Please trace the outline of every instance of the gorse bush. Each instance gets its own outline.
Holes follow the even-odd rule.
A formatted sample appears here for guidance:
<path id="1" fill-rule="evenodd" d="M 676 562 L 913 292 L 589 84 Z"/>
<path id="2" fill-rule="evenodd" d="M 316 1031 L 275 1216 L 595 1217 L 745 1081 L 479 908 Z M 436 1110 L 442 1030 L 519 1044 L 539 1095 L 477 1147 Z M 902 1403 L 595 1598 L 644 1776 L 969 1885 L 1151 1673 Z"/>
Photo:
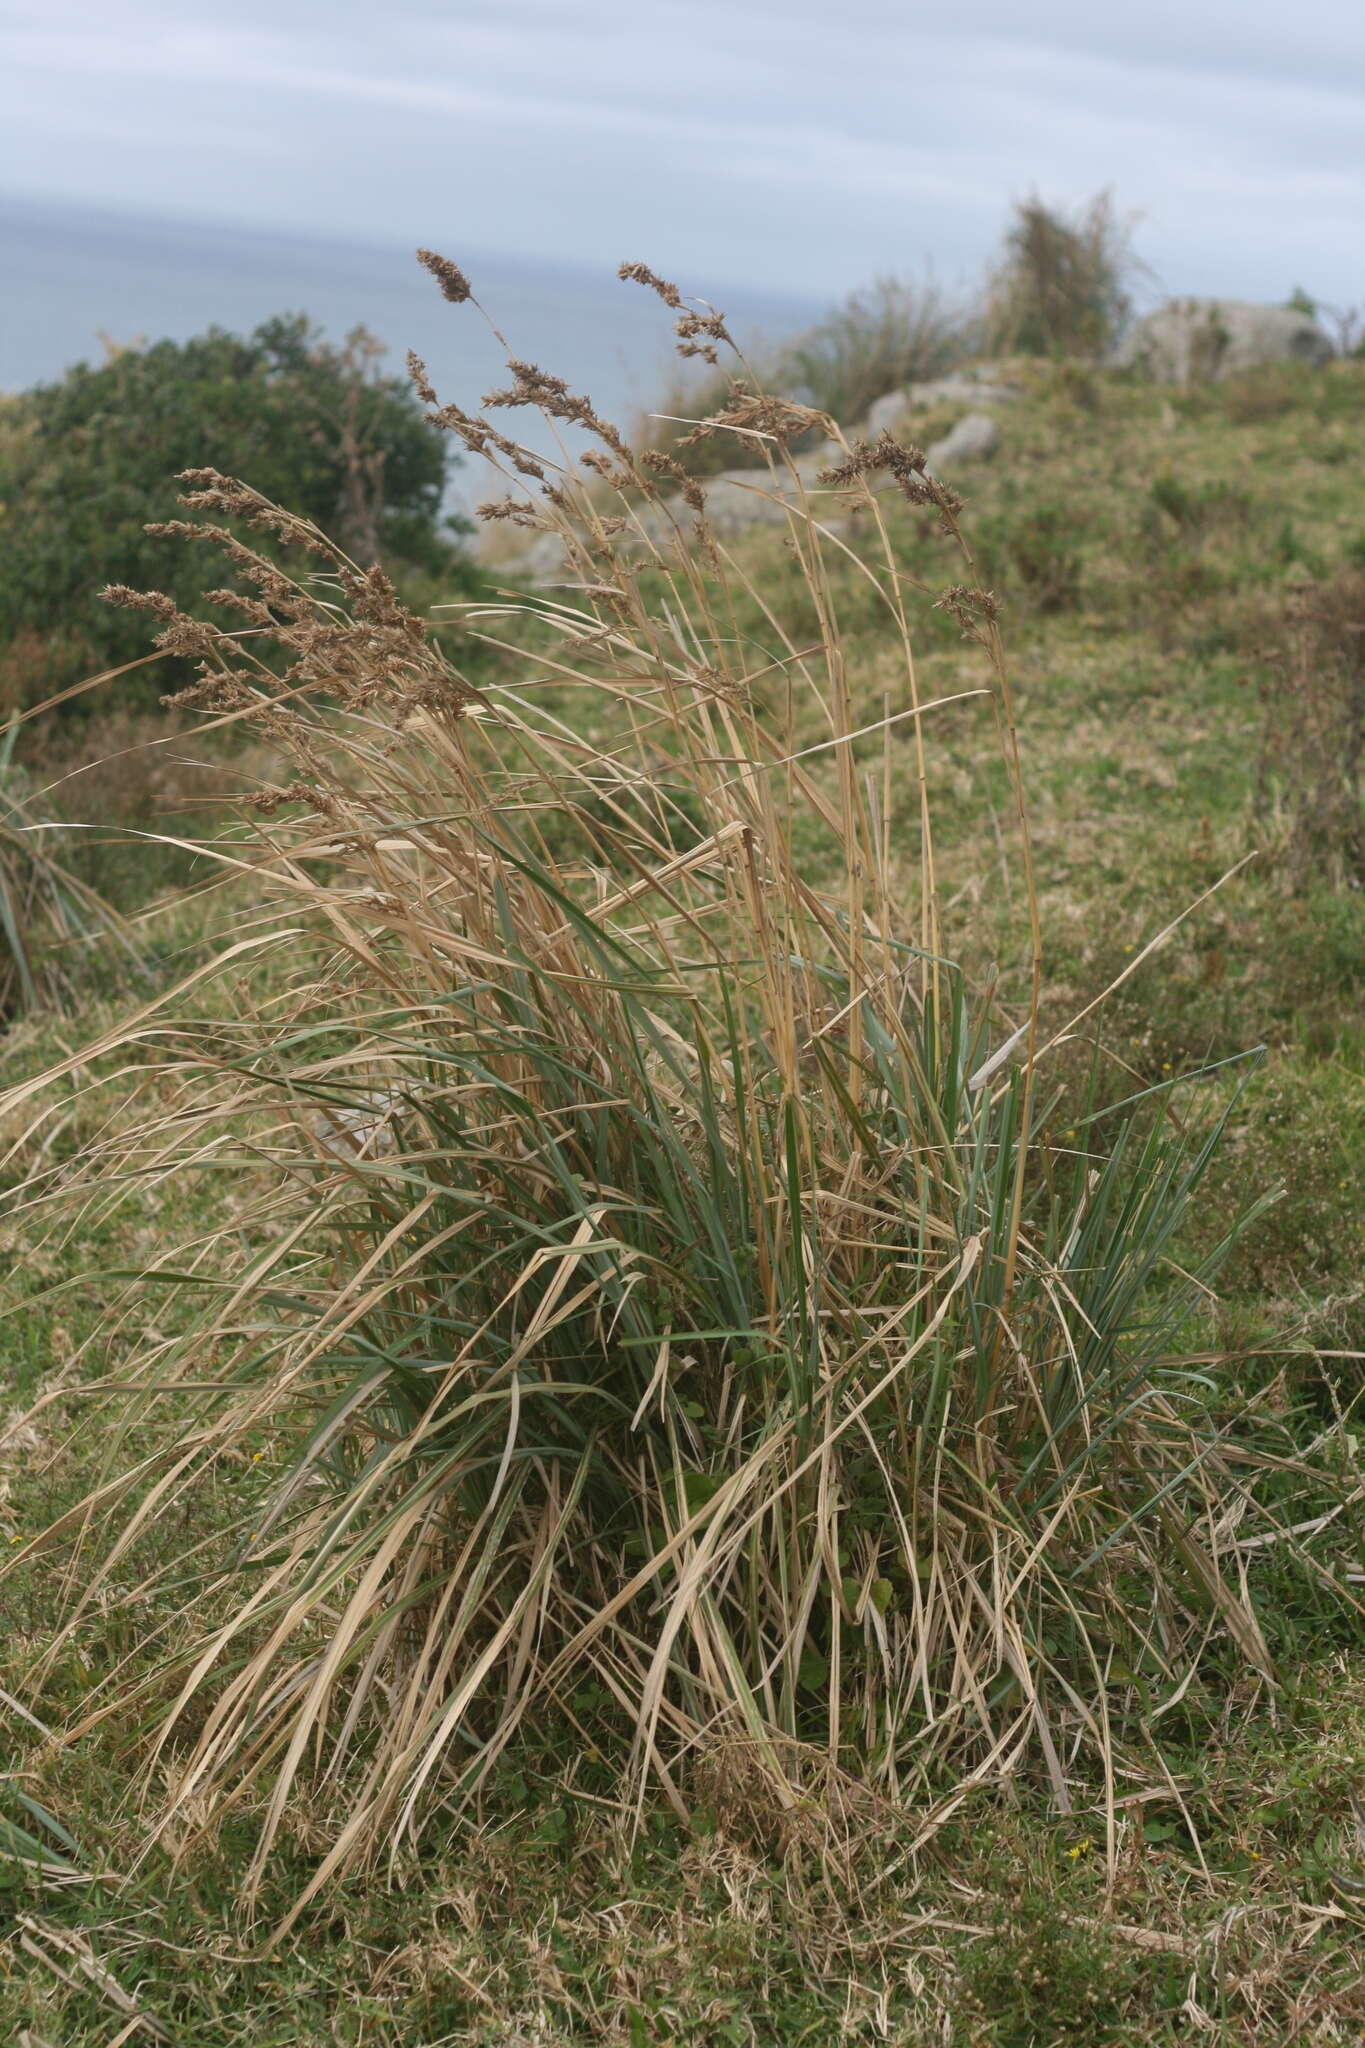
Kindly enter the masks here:
<path id="1" fill-rule="evenodd" d="M 1165 1086 L 1101 1114 L 1073 1100 L 1058 1138 L 1064 1032 L 1042 1029 L 1043 955 L 1005 650 L 950 488 L 895 440 L 851 445 L 809 491 L 788 457 L 794 436 L 840 430 L 793 401 L 739 396 L 709 431 L 767 451 L 813 633 L 797 636 L 707 526 L 704 486 L 633 448 L 560 380 L 519 361 L 479 416 L 442 403 L 413 363 L 433 418 L 509 477 L 501 517 L 564 538 L 568 581 L 545 596 L 465 608 L 462 632 L 502 648 L 500 679 L 479 685 L 396 599 L 387 578 L 242 484 L 201 472 L 185 502 L 211 525 L 243 520 L 312 559 L 305 578 L 231 545 L 244 638 L 148 597 L 165 651 L 199 662 L 194 705 L 263 729 L 295 767 L 252 797 L 253 840 L 218 853 L 249 868 L 251 899 L 223 969 L 274 952 L 270 985 L 218 1026 L 165 1001 L 101 1046 L 125 1078 L 154 1047 L 160 1109 L 88 1159 L 113 1201 L 180 1166 L 251 1173 L 262 1203 L 146 1275 L 183 1304 L 129 1379 L 135 1445 L 88 1510 L 123 1519 L 104 1566 L 85 1570 L 71 1629 L 132 1570 L 139 1600 L 156 1581 L 140 1540 L 229 1474 L 237 1547 L 168 1564 L 188 1623 L 145 1688 L 181 1844 L 231 1808 L 258 1822 L 249 1896 L 300 1788 L 325 1836 L 308 1890 L 476 1803 L 505 1753 L 559 1723 L 643 1798 L 651 1785 L 684 1810 L 697 1782 L 739 1785 L 784 1840 L 823 1839 L 915 1798 L 925 1840 L 974 1785 L 1033 1768 L 1064 1807 L 1077 1771 L 1100 1770 L 1114 1846 L 1114 1732 L 1148 1680 L 1181 1685 L 1211 1635 L 1265 1675 L 1267 1650 L 1224 1548 L 1256 1477 L 1248 1452 L 1232 1477 L 1200 1374 L 1178 1348 L 1223 1253 L 1187 1262 L 1176 1241 L 1222 1127 L 1215 1083 L 1179 1108 Z M 930 776 L 938 705 L 924 700 L 885 508 L 893 499 L 937 519 L 958 568 L 937 599 L 973 643 L 981 679 L 952 700 L 1004 760 L 1026 916 L 1011 1001 L 974 990 L 945 953 Z M 881 717 L 860 725 L 849 696 L 829 512 L 857 505 L 871 538 L 852 575 L 881 609 L 894 673 Z M 524 406 L 594 435 L 593 482 L 523 450 L 498 420 Z M 893 749 L 905 734 L 918 796 L 917 874 L 907 889 L 889 831 Z M 675 310 L 682 340 L 727 343 L 724 321 L 632 266 Z M 430 258 L 448 299 L 471 299 L 460 271 Z M 113 1678 L 80 1725 L 127 1704 Z M 176 1389 L 189 1421 L 159 1423 Z"/>
<path id="2" fill-rule="evenodd" d="M 207 465 L 253 476 L 263 490 L 337 533 L 355 559 L 451 575 L 453 540 L 443 526 L 442 500 L 450 466 L 446 442 L 426 425 L 406 381 L 381 374 L 379 345 L 359 329 L 341 349 L 323 342 L 302 318 L 279 318 L 243 338 L 216 329 L 184 343 L 165 341 L 145 350 L 122 350 L 100 368 L 76 367 L 60 381 L 4 401 L 0 416 L 0 687 L 0 709 L 35 703 L 101 669 L 133 660 L 146 644 L 137 624 L 98 601 L 105 583 L 162 584 L 186 607 L 203 608 L 203 580 L 190 553 L 147 531 L 148 520 L 175 510 L 174 474 L 190 465 Z"/>

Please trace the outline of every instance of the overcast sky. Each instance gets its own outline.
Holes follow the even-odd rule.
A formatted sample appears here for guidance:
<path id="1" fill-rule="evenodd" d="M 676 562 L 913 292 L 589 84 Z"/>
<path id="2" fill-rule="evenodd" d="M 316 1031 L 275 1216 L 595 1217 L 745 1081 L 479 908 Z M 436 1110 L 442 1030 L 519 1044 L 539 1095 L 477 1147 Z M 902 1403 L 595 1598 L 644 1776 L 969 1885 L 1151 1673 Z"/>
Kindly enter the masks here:
<path id="1" fill-rule="evenodd" d="M 1143 215 L 1137 243 L 1163 289 L 1281 299 L 1298 283 L 1334 302 L 1365 299 L 1365 4 L 1357 0 L 954 0 L 440 0 L 0 0 L 0 190 L 390 242 L 601 263 L 642 256 L 695 291 L 734 280 L 827 297 L 886 269 L 915 271 L 928 261 L 948 284 L 972 276 L 997 240 L 1010 200 L 1030 192 L 1068 204 L 1111 184 L 1122 208 Z"/>

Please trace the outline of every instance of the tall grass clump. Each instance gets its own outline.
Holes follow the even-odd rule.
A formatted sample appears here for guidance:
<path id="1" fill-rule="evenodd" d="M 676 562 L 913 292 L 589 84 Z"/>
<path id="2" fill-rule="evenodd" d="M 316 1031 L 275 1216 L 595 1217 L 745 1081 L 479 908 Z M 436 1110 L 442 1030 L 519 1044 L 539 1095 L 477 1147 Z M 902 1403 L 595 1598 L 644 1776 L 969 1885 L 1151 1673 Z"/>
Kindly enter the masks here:
<path id="1" fill-rule="evenodd" d="M 1117 215 L 1110 192 L 1099 193 L 1074 215 L 1048 206 L 1036 195 L 1017 204 L 1000 261 L 988 283 L 987 323 L 995 349 L 1041 356 L 1080 357 L 1105 355 L 1119 339 L 1132 311 L 1128 287 L 1138 266 L 1131 250 L 1131 226 Z"/>
<path id="2" fill-rule="evenodd" d="M 141 1603 L 174 1581 L 177 1619 L 137 1697 L 159 1726 L 150 1767 L 181 1845 L 231 1811 L 255 1816 L 251 1893 L 296 1796 L 306 1796 L 317 1886 L 480 1801 L 506 1753 L 557 1729 L 624 1775 L 622 1799 L 688 1801 L 719 1771 L 780 1838 L 818 1836 L 915 1803 L 927 1836 L 973 1785 L 1033 1770 L 1064 1809 L 1081 1777 L 1112 1792 L 1117 1724 L 1137 1673 L 1176 1689 L 1211 1636 L 1266 1675 L 1267 1649 L 1226 1549 L 1246 1499 L 1179 1336 L 1219 1263 L 1184 1259 L 1177 1241 L 1221 1128 L 1216 1108 L 1175 1111 L 1170 1091 L 1057 1124 L 1064 1032 L 1043 1029 L 1043 959 L 1012 700 L 995 599 L 980 585 L 956 496 L 908 445 L 851 443 L 808 490 L 788 444 L 836 423 L 788 400 L 739 395 L 707 430 L 770 462 L 801 592 L 799 633 L 708 525 L 704 488 L 657 453 L 642 456 L 557 378 L 513 357 L 507 386 L 470 415 L 412 370 L 433 419 L 506 473 L 509 493 L 484 515 L 562 535 L 569 563 L 559 588 L 460 610 L 448 637 L 405 612 L 380 569 L 359 569 L 313 526 L 213 472 L 190 474 L 184 535 L 226 553 L 240 629 L 201 624 L 161 598 L 113 593 L 156 614 L 165 650 L 200 663 L 192 705 L 262 732 L 294 767 L 252 796 L 249 837 L 216 853 L 245 872 L 247 899 L 223 971 L 275 954 L 261 992 L 247 979 L 218 1025 L 167 1000 L 94 1050 L 156 1091 L 135 1131 L 90 1156 L 113 1201 L 174 1173 L 230 1171 L 240 1195 L 221 1231 L 155 1259 L 144 1285 L 178 1300 L 124 1377 L 107 1481 L 44 1541 L 81 1544 L 71 1628 L 131 1577 Z M 947 957 L 934 824 L 935 703 L 924 698 L 888 515 L 903 500 L 939 521 L 958 564 L 938 599 L 968 636 L 979 681 L 954 701 L 1002 757 L 1026 914 L 1004 1002 Z M 880 606 L 892 678 L 871 713 L 856 710 L 839 609 L 854 589 Z M 589 478 L 530 454 L 496 422 L 526 406 L 594 436 Z M 158 1565 L 155 1540 L 202 1491 L 232 1526 Z M 311 551 L 314 573 L 297 578 L 231 536 L 229 516 Z M 674 308 L 683 342 L 728 342 L 723 320 L 631 265 Z M 856 505 L 869 542 L 855 557 L 829 515 Z M 892 833 L 893 778 L 910 776 L 914 821 Z M 424 258 L 454 304 L 471 296 L 455 265 Z M 79 1725 L 129 1705 L 116 1675 Z M 479 687 L 458 656 L 480 642 Z"/>
<path id="3" fill-rule="evenodd" d="M 849 296 L 843 304 L 789 345 L 784 366 L 793 393 L 845 424 L 862 420 L 878 399 L 917 381 L 938 378 L 964 361 L 979 341 L 980 320 L 948 298 L 930 276 L 918 282 L 887 275 Z"/>
<path id="4" fill-rule="evenodd" d="M 16 716 L 0 736 L 0 1028 L 18 1016 L 63 1008 L 82 985 L 81 967 L 95 944 L 108 943 L 124 960 L 138 957 L 126 924 L 111 904 L 59 858 L 61 831 L 55 821 L 38 817 L 14 753 L 20 726 Z"/>

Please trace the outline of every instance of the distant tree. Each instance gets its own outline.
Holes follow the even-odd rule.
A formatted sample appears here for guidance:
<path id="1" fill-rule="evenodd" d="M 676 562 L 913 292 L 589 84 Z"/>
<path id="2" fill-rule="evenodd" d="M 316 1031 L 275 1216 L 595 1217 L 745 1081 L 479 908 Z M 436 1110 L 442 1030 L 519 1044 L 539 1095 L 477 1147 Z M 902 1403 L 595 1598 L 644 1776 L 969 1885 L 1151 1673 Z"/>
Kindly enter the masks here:
<path id="1" fill-rule="evenodd" d="M 382 345 L 358 328 L 341 348 L 323 341 L 302 315 L 272 318 L 245 338 L 215 328 L 186 342 L 163 341 L 147 349 L 112 350 L 101 367 L 77 366 L 58 382 L 17 395 L 0 406 L 0 701 L 36 700 L 98 669 L 133 659 L 149 647 L 146 617 L 102 604 L 97 593 L 109 582 L 165 589 L 188 610 L 202 609 L 200 565 L 193 551 L 146 534 L 145 523 L 177 515 L 175 473 L 189 467 L 219 468 L 316 522 L 364 565 L 380 559 L 399 575 L 451 573 L 460 559 L 442 501 L 452 459 L 447 438 L 429 426 L 407 381 L 381 373 Z"/>
<path id="2" fill-rule="evenodd" d="M 1131 251 L 1131 224 L 1120 219 L 1106 190 L 1070 216 L 1034 197 L 1017 204 L 1001 258 L 988 283 L 990 345 L 998 350 L 1038 355 L 1095 357 L 1106 353 L 1119 337 L 1132 311 L 1127 285 L 1140 266 Z"/>

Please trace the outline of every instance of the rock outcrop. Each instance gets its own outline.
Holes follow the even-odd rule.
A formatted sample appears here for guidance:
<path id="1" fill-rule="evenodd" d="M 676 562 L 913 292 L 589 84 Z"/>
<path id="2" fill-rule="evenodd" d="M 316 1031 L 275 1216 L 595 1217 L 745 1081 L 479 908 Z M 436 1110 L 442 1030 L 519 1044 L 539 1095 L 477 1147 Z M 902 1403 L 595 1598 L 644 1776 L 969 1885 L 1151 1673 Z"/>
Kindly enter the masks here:
<path id="1" fill-rule="evenodd" d="M 567 554 L 564 542 L 557 532 L 545 532 L 519 553 L 505 557 L 492 566 L 494 575 L 507 575 L 537 583 L 560 579 L 566 574 Z"/>
<path id="2" fill-rule="evenodd" d="M 1223 379 L 1238 371 L 1267 364 L 1297 362 L 1321 367 L 1334 353 L 1328 337 L 1309 315 L 1287 308 L 1216 299 L 1174 299 L 1139 321 L 1114 357 L 1118 366 L 1142 369 L 1156 381 L 1184 386 Z"/>
<path id="3" fill-rule="evenodd" d="M 913 383 L 903 389 L 887 393 L 870 407 L 867 422 L 867 437 L 874 440 L 884 431 L 893 432 L 904 419 L 918 410 L 947 405 L 961 405 L 976 409 L 1007 405 L 1020 395 L 1017 387 L 989 374 L 989 366 L 985 366 L 988 373 L 983 375 L 970 370 L 931 380 Z"/>
<path id="4" fill-rule="evenodd" d="M 1000 437 L 996 420 L 988 413 L 974 410 L 957 422 L 947 435 L 931 445 L 926 451 L 926 467 L 931 474 L 938 475 L 964 462 L 988 459 L 996 452 Z"/>
<path id="5" fill-rule="evenodd" d="M 726 538 L 755 526 L 786 525 L 789 507 L 799 502 L 805 491 L 820 495 L 815 481 L 821 471 L 844 459 L 842 450 L 832 443 L 817 452 L 798 455 L 793 462 L 794 476 L 780 466 L 771 471 L 767 466 L 726 471 L 704 481 L 707 521 L 718 535 Z M 691 518 L 678 499 L 669 508 L 681 525 Z"/>

